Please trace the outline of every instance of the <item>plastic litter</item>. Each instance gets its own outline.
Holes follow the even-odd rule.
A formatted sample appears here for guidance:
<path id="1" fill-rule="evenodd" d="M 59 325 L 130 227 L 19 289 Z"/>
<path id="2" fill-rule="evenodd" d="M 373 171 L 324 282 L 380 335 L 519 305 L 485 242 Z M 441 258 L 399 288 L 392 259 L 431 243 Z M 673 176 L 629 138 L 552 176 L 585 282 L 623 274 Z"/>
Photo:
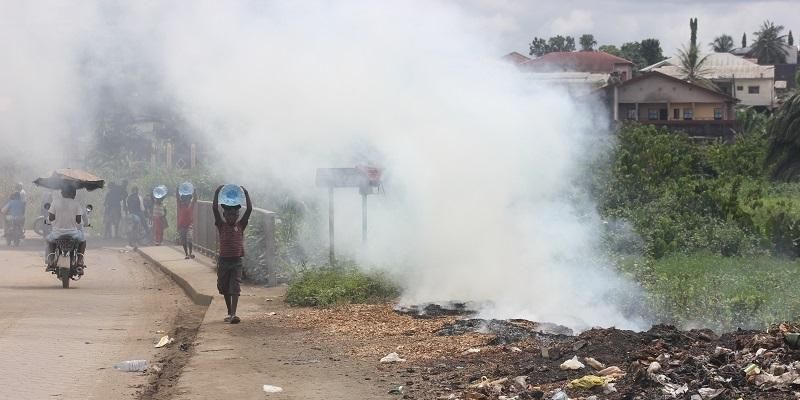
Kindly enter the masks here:
<path id="1" fill-rule="evenodd" d="M 724 389 L 702 388 L 698 390 L 698 392 L 702 399 L 713 399 L 715 398 L 724 392 Z"/>
<path id="2" fill-rule="evenodd" d="M 595 359 L 590 357 L 586 357 L 585 359 L 584 357 L 584 362 L 591 367 L 596 370 L 602 370 L 606 368 L 604 364 L 599 361 Z"/>
<path id="3" fill-rule="evenodd" d="M 560 365 L 560 369 L 565 370 L 576 370 L 585 368 L 585 365 L 580 362 L 577 357 L 578 356 L 574 356 L 573 358 L 566 361 Z"/>
<path id="4" fill-rule="evenodd" d="M 404 388 L 403 386 L 399 386 L 397 387 L 392 389 L 388 391 L 388 394 L 399 395 L 403 394 L 403 390 Z"/>
<path id="5" fill-rule="evenodd" d="M 648 374 L 653 374 L 661 370 L 661 366 L 660 363 L 656 362 L 651 362 L 653 363 L 650 363 L 647 369 Z"/>
<path id="6" fill-rule="evenodd" d="M 594 375 L 586 375 L 586 376 L 573 380 L 569 383 L 567 387 L 571 389 L 589 390 L 595 387 L 602 386 L 606 383 L 606 379 L 602 377 Z"/>
<path id="7" fill-rule="evenodd" d="M 482 350 L 479 348 L 470 348 L 461 353 L 463 354 L 462 355 L 478 353 Z"/>
<path id="8" fill-rule="evenodd" d="M 608 367 L 603 369 L 597 372 L 597 375 L 604 376 L 608 376 L 615 377 L 624 376 L 625 374 L 619 367 L 615 366 L 610 366 Z"/>
<path id="9" fill-rule="evenodd" d="M 615 383 L 609 382 L 607 382 L 607 383 L 603 385 L 603 390 L 604 394 L 608 395 L 617 392 L 617 389 L 615 387 Z"/>
<path id="10" fill-rule="evenodd" d="M 267 393 L 278 393 L 283 392 L 283 389 L 281 387 L 270 385 L 263 385 L 263 391 Z"/>
<path id="11" fill-rule="evenodd" d="M 400 358 L 400 357 L 396 352 L 392 352 L 387 355 L 380 360 L 381 363 L 391 363 L 400 362 L 404 362 L 407 360 Z"/>
<path id="12" fill-rule="evenodd" d="M 174 342 L 175 340 L 174 338 L 170 338 L 168 335 L 164 335 L 154 347 L 157 348 L 161 348 L 170 344 Z"/>
<path id="13" fill-rule="evenodd" d="M 557 391 L 553 396 L 551 399 L 552 400 L 570 400 L 566 393 L 562 391 Z"/>
<path id="14" fill-rule="evenodd" d="M 147 370 L 148 366 L 148 360 L 128 360 L 126 361 L 120 362 L 114 365 L 113 368 L 120 371 L 127 372 L 139 372 Z"/>

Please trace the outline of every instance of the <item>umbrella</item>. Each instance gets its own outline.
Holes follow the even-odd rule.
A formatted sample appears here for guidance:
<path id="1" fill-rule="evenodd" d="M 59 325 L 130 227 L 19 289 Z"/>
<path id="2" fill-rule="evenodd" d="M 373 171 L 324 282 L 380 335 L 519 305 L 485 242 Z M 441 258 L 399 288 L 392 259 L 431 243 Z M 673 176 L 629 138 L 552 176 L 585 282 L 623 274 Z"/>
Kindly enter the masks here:
<path id="1" fill-rule="evenodd" d="M 60 190 L 64 184 L 68 184 L 75 185 L 76 189 L 85 189 L 90 191 L 104 187 L 104 180 L 84 170 L 74 169 L 66 168 L 68 169 L 55 169 L 49 177 L 38 178 L 33 182 L 39 186 L 54 190 Z"/>

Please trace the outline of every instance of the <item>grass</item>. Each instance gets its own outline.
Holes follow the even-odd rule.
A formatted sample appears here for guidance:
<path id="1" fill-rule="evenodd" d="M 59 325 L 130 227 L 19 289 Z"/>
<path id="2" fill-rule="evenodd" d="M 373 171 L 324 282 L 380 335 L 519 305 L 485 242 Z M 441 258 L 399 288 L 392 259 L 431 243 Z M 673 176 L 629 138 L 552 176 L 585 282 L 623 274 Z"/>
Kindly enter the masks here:
<path id="1" fill-rule="evenodd" d="M 400 288 L 384 274 L 376 272 L 363 272 L 352 266 L 346 267 L 325 267 L 309 269 L 301 272 L 289 285 L 286 296 L 286 302 L 295 306 L 328 306 L 337 304 L 358 303 L 379 303 L 394 299 L 400 294 Z"/>
<path id="2" fill-rule="evenodd" d="M 623 270 L 631 274 L 645 287 L 648 300 L 658 320 L 667 321 L 683 328 L 707 327 L 720 331 L 734 330 L 738 328 L 762 329 L 773 323 L 796 318 L 800 313 L 800 293 L 796 290 L 800 279 L 800 269 L 797 261 L 770 256 L 730 257 L 699 253 L 687 255 L 674 255 L 653 261 L 629 260 L 622 265 Z"/>

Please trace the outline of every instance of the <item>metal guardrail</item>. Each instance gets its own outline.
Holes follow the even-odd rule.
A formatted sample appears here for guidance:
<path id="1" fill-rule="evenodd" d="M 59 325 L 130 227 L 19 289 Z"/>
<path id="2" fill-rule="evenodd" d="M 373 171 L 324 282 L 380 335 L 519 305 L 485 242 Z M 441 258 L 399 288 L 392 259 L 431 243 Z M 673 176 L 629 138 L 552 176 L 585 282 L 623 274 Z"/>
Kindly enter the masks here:
<path id="1" fill-rule="evenodd" d="M 276 284 L 275 233 L 275 213 L 264 209 L 254 208 L 251 215 L 246 233 L 248 251 L 245 254 L 245 279 L 271 285 Z M 194 234 L 194 247 L 204 254 L 215 259 L 218 255 L 218 232 L 214 222 L 214 217 L 212 209 L 212 203 L 208 201 L 198 201 L 195 215 Z M 256 232 L 256 235 L 249 235 L 248 232 Z M 251 254 L 255 248 L 257 254 Z"/>

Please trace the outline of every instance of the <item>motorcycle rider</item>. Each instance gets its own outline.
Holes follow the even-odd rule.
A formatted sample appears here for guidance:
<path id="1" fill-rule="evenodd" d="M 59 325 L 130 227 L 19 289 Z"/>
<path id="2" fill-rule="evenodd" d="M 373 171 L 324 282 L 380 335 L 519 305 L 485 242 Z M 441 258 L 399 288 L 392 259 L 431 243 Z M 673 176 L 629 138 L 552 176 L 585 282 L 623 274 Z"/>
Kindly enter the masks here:
<path id="1" fill-rule="evenodd" d="M 24 222 L 25 205 L 21 198 L 20 192 L 13 192 L 10 196 L 8 203 L 3 207 L 1 211 L 6 216 L 5 221 L 6 223 L 4 231 L 4 237 L 8 237 L 8 232 L 10 227 L 15 226 L 20 227 L 19 232 L 23 232 L 21 226 Z"/>
<path id="2" fill-rule="evenodd" d="M 53 227 L 47 238 L 48 248 L 47 254 L 48 258 L 47 262 L 48 268 L 55 267 L 51 264 L 55 261 L 55 257 L 50 257 L 56 252 L 56 245 L 55 241 L 59 239 L 69 238 L 78 241 L 78 255 L 76 264 L 81 267 L 85 267 L 84 260 L 86 246 L 86 242 L 83 230 L 81 225 L 88 224 L 83 207 L 75 198 L 77 190 L 75 186 L 70 184 L 65 183 L 62 187 L 61 192 L 61 196 L 54 199 L 48 211 L 48 219 Z"/>

